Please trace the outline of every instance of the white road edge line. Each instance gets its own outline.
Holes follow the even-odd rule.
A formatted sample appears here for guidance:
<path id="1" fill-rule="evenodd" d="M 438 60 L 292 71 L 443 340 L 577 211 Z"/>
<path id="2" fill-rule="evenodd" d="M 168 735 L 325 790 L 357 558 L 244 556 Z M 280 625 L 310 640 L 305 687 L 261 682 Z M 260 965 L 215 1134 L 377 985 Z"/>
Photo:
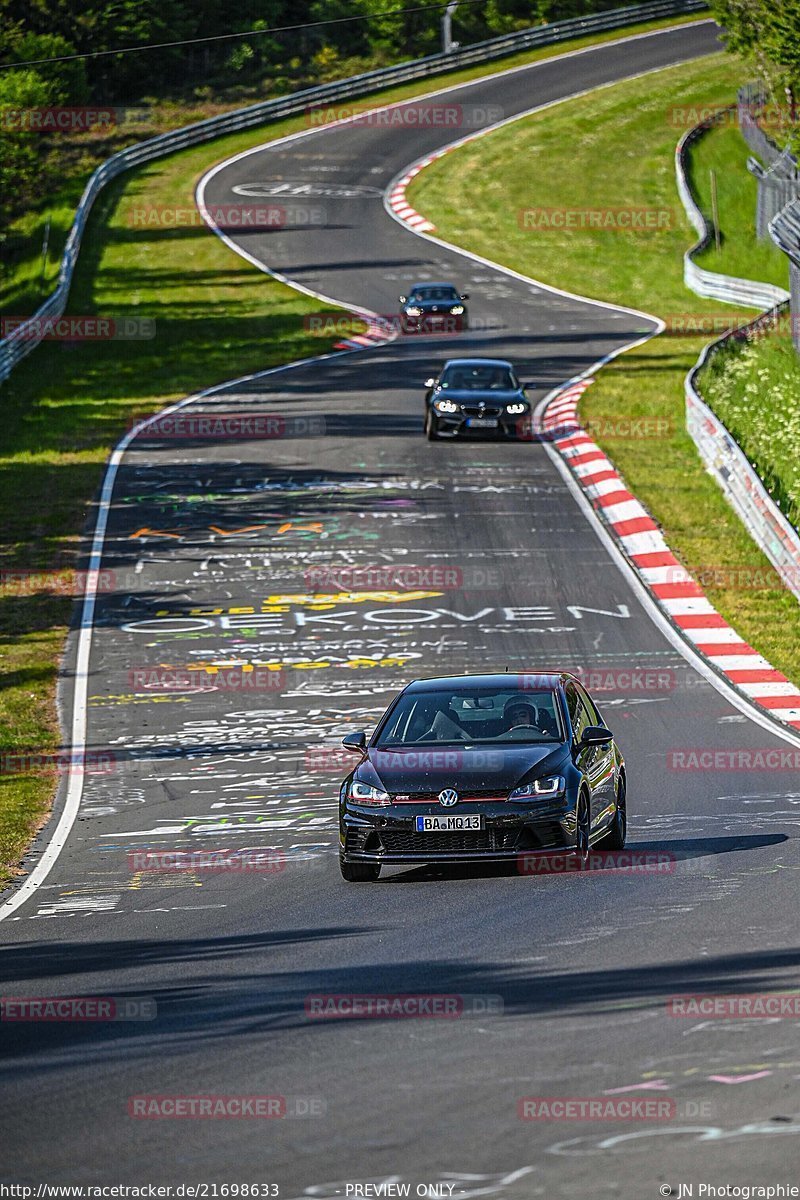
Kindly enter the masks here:
<path id="1" fill-rule="evenodd" d="M 689 664 L 710 683 L 734 707 L 761 727 L 794 746 L 800 747 L 800 737 L 769 716 L 716 671 L 670 623 L 594 510 L 563 459 L 554 446 L 545 440 L 542 444 L 598 537 L 607 550 L 649 617 Z M 655 323 L 653 332 L 624 345 L 599 359 L 585 370 L 553 388 L 538 404 L 533 415 L 537 423 L 552 399 L 570 387 L 595 373 L 613 359 L 643 344 L 664 330 L 666 324 L 653 314 L 595 299 L 554 287 L 410 226 L 391 209 L 389 198 L 398 181 L 413 172 L 424 159 L 418 159 L 400 171 L 387 187 L 384 197 L 384 209 L 400 225 L 415 236 L 511 277 L 550 292 L 596 306 L 641 317 Z M 590 89 L 538 106 L 454 141 L 435 153 L 437 158 L 475 139 L 528 116 L 620 83 L 669 69 L 681 63 L 673 63 Z"/>
<path id="2" fill-rule="evenodd" d="M 69 749 L 69 772 L 64 806 L 56 826 L 35 867 L 24 881 L 0 907 L 0 921 L 6 919 L 41 886 L 59 857 L 78 814 L 83 791 L 84 768 L 87 734 L 87 710 L 89 663 L 94 628 L 93 624 L 98 581 L 112 496 L 118 472 L 125 454 L 134 439 L 153 422 L 209 396 L 270 375 L 353 353 L 355 351 L 344 350 L 329 352 L 284 364 L 222 382 L 172 404 L 142 420 L 120 440 L 110 455 L 101 487 L 96 525 L 93 533 L 79 626 L 72 700 L 72 714 Z"/>
<path id="3" fill-rule="evenodd" d="M 70 766 L 64 806 L 55 828 L 36 865 L 24 881 L 0 907 L 0 921 L 6 919 L 42 885 L 58 859 L 77 817 L 83 790 L 83 768 L 75 770 L 76 755 L 86 758 L 88 677 L 98 579 L 112 494 L 122 460 L 133 439 L 155 420 L 215 393 L 272 374 L 358 351 L 344 350 L 314 356 L 223 382 L 166 407 L 143 421 L 120 440 L 111 453 L 103 480 L 90 553 L 79 626 L 70 733 Z M 221 162 L 204 175 L 196 186 L 196 200 L 202 216 L 213 232 L 235 252 L 266 274 L 321 302 L 369 317 L 378 315 L 370 310 L 344 304 L 273 271 L 236 244 L 216 226 L 205 207 L 204 198 L 206 185 L 219 170 L 251 154 L 321 132 L 335 125 L 347 124 L 364 117 L 361 113 L 356 116 L 264 143 Z M 531 70 L 557 59 L 565 59 L 623 43 L 708 23 L 700 20 L 607 41 L 498 72 L 382 106 L 368 111 L 383 111 L 405 103 L 457 90 L 525 70 Z M 448 247 L 469 257 L 477 257 L 455 247 Z"/>

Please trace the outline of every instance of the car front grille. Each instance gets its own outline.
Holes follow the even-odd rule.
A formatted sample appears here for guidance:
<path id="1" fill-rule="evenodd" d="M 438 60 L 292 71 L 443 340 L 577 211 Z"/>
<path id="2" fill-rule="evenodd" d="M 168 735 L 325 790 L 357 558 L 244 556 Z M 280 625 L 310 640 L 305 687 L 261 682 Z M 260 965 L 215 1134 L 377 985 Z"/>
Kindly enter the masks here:
<path id="1" fill-rule="evenodd" d="M 481 408 L 476 405 L 462 404 L 462 411 L 466 417 L 475 417 L 498 418 L 502 415 L 503 408 L 489 407 Z"/>
<path id="2" fill-rule="evenodd" d="M 389 854 L 459 853 L 470 852 L 496 852 L 513 851 L 520 831 L 516 829 L 505 832 L 490 829 L 482 831 L 417 833 L 401 831 L 380 831 L 380 838 L 384 851 Z"/>
<path id="3" fill-rule="evenodd" d="M 434 804 L 439 806 L 439 791 L 434 792 L 407 793 L 398 793 L 392 796 L 393 803 L 402 804 Z M 493 802 L 506 802 L 508 798 L 507 793 L 495 791 L 477 791 L 465 793 L 459 793 L 459 803 L 480 802 L 484 803 Z"/>

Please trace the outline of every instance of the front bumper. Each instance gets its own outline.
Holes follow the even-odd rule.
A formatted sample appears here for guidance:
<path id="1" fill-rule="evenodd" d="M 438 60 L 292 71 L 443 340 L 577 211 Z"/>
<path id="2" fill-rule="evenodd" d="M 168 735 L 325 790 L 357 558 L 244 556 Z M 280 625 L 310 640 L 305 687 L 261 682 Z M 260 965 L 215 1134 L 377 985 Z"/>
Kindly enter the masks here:
<path id="1" fill-rule="evenodd" d="M 465 803 L 459 807 L 459 815 L 482 816 L 483 829 L 477 830 L 417 833 L 415 818 L 420 815 L 441 815 L 444 810 L 437 804 L 394 804 L 384 808 L 362 807 L 347 801 L 340 811 L 340 854 L 345 862 L 415 863 L 513 859 L 522 854 L 549 853 L 574 849 L 576 834 L 576 808 L 563 795 L 550 801 L 539 801 L 534 805 L 499 802 L 489 804 Z"/>
<path id="2" fill-rule="evenodd" d="M 405 334 L 431 334 L 444 335 L 458 334 L 464 332 L 468 329 L 468 316 L 466 312 L 461 314 L 425 312 L 421 315 L 415 316 L 405 313 L 401 313 L 401 331 Z"/>
<path id="3" fill-rule="evenodd" d="M 532 421 L 530 412 L 522 414 L 510 415 L 503 413 L 498 415 L 486 413 L 487 418 L 497 420 L 497 425 L 493 427 L 475 427 L 468 424 L 470 416 L 462 412 L 452 413 L 441 413 L 434 408 L 433 414 L 438 434 L 442 437 L 450 437 L 455 438 L 460 436 L 490 438 L 509 440 L 530 440 L 532 436 Z"/>

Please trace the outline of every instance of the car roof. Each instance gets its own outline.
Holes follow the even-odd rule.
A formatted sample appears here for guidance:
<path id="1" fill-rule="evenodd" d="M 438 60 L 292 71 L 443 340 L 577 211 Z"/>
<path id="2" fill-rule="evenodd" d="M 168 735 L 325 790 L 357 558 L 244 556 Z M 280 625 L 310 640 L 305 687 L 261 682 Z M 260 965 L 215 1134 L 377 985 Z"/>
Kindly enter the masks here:
<path id="1" fill-rule="evenodd" d="M 422 678 L 413 681 L 406 686 L 405 692 L 430 692 L 450 687 L 454 692 L 463 691 L 467 692 L 473 687 L 518 688 L 523 691 L 526 686 L 531 688 L 531 680 L 536 679 L 536 688 L 540 689 L 555 688 L 572 677 L 568 672 L 540 672 L 532 671 L 521 673 L 503 673 L 466 675 Z"/>
<path id="2" fill-rule="evenodd" d="M 504 367 L 513 370 L 513 367 L 510 361 L 490 358 L 462 358 L 458 359 L 450 359 L 445 362 L 442 371 L 448 367 L 453 366 L 469 367 L 470 366 L 495 366 Z"/>
<path id="3" fill-rule="evenodd" d="M 448 281 L 422 281 L 412 285 L 411 290 L 415 290 L 422 287 L 451 287 L 455 289 L 455 285 Z"/>

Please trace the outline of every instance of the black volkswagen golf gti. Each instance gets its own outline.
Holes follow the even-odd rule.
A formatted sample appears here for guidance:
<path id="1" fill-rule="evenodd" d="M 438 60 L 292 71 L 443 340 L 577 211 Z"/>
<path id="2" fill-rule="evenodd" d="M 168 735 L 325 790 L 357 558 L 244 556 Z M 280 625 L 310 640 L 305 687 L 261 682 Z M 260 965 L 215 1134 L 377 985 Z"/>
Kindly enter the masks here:
<path id="1" fill-rule="evenodd" d="M 590 848 L 622 850 L 626 833 L 626 776 L 623 756 L 588 693 L 570 673 L 457 676 L 417 680 L 408 685 L 390 704 L 368 742 L 363 732 L 345 736 L 343 745 L 360 759 L 340 788 L 340 859 L 342 876 L 349 882 L 376 881 L 383 864 L 393 864 L 512 859 L 516 856 L 561 851 L 587 858 Z"/>

